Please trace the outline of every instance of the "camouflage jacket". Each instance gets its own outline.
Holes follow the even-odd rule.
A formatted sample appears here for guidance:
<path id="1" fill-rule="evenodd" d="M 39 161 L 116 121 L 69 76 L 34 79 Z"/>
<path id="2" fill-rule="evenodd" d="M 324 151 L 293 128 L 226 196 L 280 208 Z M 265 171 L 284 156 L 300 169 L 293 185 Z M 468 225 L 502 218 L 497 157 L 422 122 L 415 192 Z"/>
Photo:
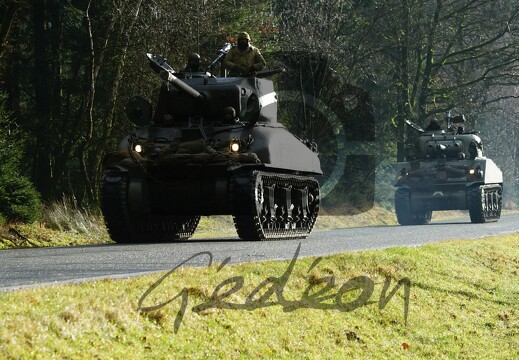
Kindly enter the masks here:
<path id="1" fill-rule="evenodd" d="M 238 75 L 245 76 L 253 75 L 254 72 L 262 70 L 265 67 L 266 63 L 259 49 L 249 44 L 249 47 L 244 51 L 240 51 L 237 47 L 233 47 L 226 56 L 223 64 L 225 68 L 230 70 L 232 74 Z"/>

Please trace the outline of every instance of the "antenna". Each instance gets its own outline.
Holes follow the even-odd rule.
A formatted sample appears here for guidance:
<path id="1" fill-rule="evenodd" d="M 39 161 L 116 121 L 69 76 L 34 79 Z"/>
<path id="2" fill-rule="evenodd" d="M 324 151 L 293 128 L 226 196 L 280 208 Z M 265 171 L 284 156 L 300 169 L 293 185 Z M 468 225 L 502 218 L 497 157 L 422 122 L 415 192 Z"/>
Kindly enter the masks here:
<path id="1" fill-rule="evenodd" d="M 450 129 L 451 125 L 451 112 L 449 109 L 446 113 L 447 127 L 447 129 Z"/>

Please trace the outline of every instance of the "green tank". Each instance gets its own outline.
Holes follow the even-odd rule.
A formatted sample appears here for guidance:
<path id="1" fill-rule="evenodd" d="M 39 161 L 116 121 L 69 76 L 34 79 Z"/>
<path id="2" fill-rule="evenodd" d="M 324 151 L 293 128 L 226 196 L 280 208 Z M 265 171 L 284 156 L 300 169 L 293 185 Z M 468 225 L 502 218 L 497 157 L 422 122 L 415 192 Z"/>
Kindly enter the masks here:
<path id="1" fill-rule="evenodd" d="M 501 215 L 503 182 L 502 172 L 492 160 L 483 156 L 483 145 L 478 132 L 464 132 L 463 125 L 465 118 L 462 114 L 451 118 L 450 112 L 446 115 L 447 130 L 442 129 L 434 119 L 425 130 L 407 120 L 407 124 L 419 133 L 407 156 L 407 161 L 396 163 L 397 178 L 394 184 L 396 188 L 394 202 L 397 219 L 400 225 L 415 225 L 428 224 L 431 220 L 433 210 L 468 210 L 472 224 L 498 221 Z"/>
<path id="2" fill-rule="evenodd" d="M 232 215 L 239 238 L 247 240 L 259 240 L 303 238 L 310 234 L 318 215 L 320 199 L 319 185 L 314 176 L 322 174 L 316 144 L 293 136 L 277 119 L 277 99 L 272 80 L 264 78 L 277 71 L 267 71 L 252 77 L 216 77 L 205 71 L 182 73 L 175 72 L 161 56 L 148 54 L 150 65 L 165 80 L 154 107 L 144 98 L 137 96 L 131 98 L 127 107 L 127 115 L 135 125 L 135 130 L 122 140 L 116 150 L 107 155 L 101 197 L 101 207 L 109 234 L 118 243 L 164 242 L 187 239 L 193 235 L 202 215 Z M 209 69 L 230 49 L 227 44 L 220 51 Z"/>

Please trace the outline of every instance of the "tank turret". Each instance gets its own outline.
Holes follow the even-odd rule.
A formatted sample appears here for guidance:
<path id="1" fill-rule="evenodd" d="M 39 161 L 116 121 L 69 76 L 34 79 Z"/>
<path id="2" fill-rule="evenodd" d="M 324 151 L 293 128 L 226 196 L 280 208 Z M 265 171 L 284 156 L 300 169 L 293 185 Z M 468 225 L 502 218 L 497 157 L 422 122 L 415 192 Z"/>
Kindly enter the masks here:
<path id="1" fill-rule="evenodd" d="M 433 210 L 469 210 L 470 218 L 473 223 L 496 221 L 500 218 L 502 203 L 502 191 L 503 179 L 501 171 L 492 160 L 483 156 L 483 146 L 482 141 L 477 132 L 465 132 L 463 125 L 465 118 L 462 114 L 451 118 L 450 112 L 446 115 L 447 129 L 442 129 L 434 119 L 425 130 L 407 120 L 407 124 L 420 133 L 407 155 L 407 161 L 398 163 L 395 198 L 395 209 L 398 221 L 401 225 L 426 224 L 430 222 Z"/>
<path id="2" fill-rule="evenodd" d="M 313 176 L 322 174 L 316 144 L 294 137 L 277 119 L 277 100 L 272 81 L 263 77 L 276 71 L 258 73 L 256 77 L 216 77 L 208 72 L 186 75 L 174 71 L 161 56 L 147 54 L 150 65 L 165 81 L 154 107 L 142 97 L 136 95 L 130 99 L 126 111 L 130 119 L 135 125 L 135 130 L 121 141 L 118 149 L 106 156 L 101 205 L 108 230 L 113 240 L 119 243 L 169 241 L 187 239 L 193 234 L 202 215 L 232 215 L 239 237 L 246 240 L 259 240 L 307 237 L 317 220 L 320 199 L 318 182 Z M 225 51 L 225 46 L 218 54 L 217 60 Z"/>

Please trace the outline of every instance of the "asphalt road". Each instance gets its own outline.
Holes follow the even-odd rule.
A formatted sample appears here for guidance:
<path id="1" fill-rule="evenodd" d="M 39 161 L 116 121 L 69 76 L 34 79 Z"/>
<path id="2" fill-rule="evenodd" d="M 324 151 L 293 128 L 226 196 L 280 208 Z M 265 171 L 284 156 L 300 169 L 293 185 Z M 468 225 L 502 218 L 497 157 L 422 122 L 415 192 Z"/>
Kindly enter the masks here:
<path id="1" fill-rule="evenodd" d="M 469 218 L 438 222 L 425 226 L 392 226 L 370 227 L 313 232 L 307 239 L 299 240 L 256 242 L 241 241 L 237 238 L 200 240 L 163 244 L 135 245 L 105 245 L 6 250 L 0 252 L 0 291 L 6 291 L 29 287 L 60 283 L 73 282 L 112 277 L 125 277 L 152 272 L 171 270 L 183 263 L 187 265 L 206 266 L 211 255 L 213 262 L 222 262 L 229 257 L 231 263 L 271 260 L 293 259 L 299 244 L 302 244 L 298 257 L 317 256 L 354 251 L 406 246 L 411 247 L 444 240 L 463 239 L 471 239 L 519 232 L 519 214 L 501 216 L 500 222 L 484 224 L 471 224 Z"/>

